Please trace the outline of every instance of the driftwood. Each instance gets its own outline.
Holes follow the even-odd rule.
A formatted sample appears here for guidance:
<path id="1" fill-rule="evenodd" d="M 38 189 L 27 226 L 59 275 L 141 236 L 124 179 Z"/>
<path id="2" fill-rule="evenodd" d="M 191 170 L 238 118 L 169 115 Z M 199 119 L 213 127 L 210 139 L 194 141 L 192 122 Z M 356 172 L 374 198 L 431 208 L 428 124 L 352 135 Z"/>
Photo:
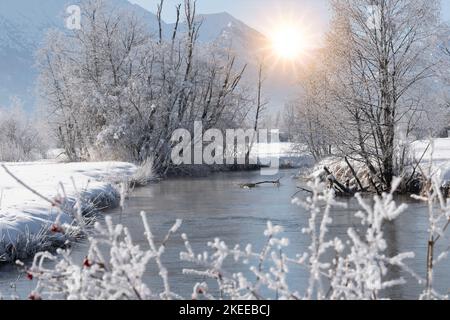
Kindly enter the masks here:
<path id="1" fill-rule="evenodd" d="M 313 194 L 313 191 L 307 189 L 299 186 L 297 186 L 297 189 L 300 189 L 300 191 L 303 191 Z"/>
<path id="2" fill-rule="evenodd" d="M 307 189 L 299 186 L 297 186 L 297 190 L 298 189 L 300 190 L 298 191 L 290 197 L 293 198 L 295 198 L 296 195 L 303 191 L 308 193 L 313 194 L 313 191 Z"/>
<path id="3" fill-rule="evenodd" d="M 255 188 L 260 185 L 265 184 L 272 184 L 278 186 L 276 187 L 280 186 L 281 183 L 280 182 L 281 178 L 277 179 L 279 180 L 271 181 L 263 181 L 254 183 L 250 183 L 240 184 L 239 186 L 242 188 Z"/>
<path id="4" fill-rule="evenodd" d="M 348 196 L 352 196 L 356 193 L 354 191 L 350 190 L 350 188 L 346 186 L 339 182 L 329 169 L 326 167 L 324 167 L 324 171 L 326 172 L 328 176 L 327 179 L 330 183 L 330 187 L 335 189 L 337 191 L 337 195 Z"/>

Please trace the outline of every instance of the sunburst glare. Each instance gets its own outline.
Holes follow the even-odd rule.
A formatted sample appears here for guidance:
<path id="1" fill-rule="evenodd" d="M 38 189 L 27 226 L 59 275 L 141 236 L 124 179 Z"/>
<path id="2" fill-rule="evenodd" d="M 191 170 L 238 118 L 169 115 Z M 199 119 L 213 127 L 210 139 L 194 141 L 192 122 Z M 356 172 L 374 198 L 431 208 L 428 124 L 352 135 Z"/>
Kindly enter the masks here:
<path id="1" fill-rule="evenodd" d="M 272 14 L 267 23 L 266 34 L 268 43 L 261 50 L 266 61 L 270 61 L 271 68 L 278 71 L 283 70 L 283 71 L 297 73 L 298 71 L 298 66 L 306 64 L 312 57 L 316 48 L 320 47 L 321 37 L 320 33 L 314 25 L 314 18 L 306 13 L 300 14 L 297 12 L 288 12 L 280 10 L 278 13 Z"/>
<path id="2" fill-rule="evenodd" d="M 303 39 L 301 32 L 298 27 L 292 24 L 284 24 L 276 29 L 271 36 L 271 43 L 274 54 L 283 59 L 292 60 L 299 58 L 304 48 Z"/>

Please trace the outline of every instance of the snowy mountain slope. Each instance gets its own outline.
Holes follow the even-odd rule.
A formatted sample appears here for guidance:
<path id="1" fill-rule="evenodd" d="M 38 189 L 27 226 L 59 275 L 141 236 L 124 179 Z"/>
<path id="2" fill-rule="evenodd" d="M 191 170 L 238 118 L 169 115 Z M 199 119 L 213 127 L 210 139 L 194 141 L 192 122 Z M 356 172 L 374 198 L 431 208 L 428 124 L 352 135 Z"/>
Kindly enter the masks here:
<path id="1" fill-rule="evenodd" d="M 41 44 L 47 31 L 51 28 L 64 28 L 66 6 L 80 3 L 76 0 L 0 0 L 0 106 L 8 106 L 12 96 L 20 97 L 27 110 L 31 110 L 35 105 L 35 83 L 37 76 L 37 70 L 33 67 L 35 63 L 35 53 Z M 156 28 L 157 24 L 156 16 L 137 5 L 132 4 L 125 0 L 108 0 L 109 4 L 118 9 L 134 13 L 149 23 L 149 28 Z"/>
<path id="2" fill-rule="evenodd" d="M 60 0 L 30 1 L 24 0 L 2 0 L 0 6 L 0 105 L 8 105 L 10 96 L 18 96 L 26 105 L 30 106 L 34 100 L 33 97 L 34 81 L 36 77 L 36 72 L 33 68 L 34 62 L 34 53 L 38 47 L 46 29 L 53 27 L 63 26 L 58 20 L 58 15 L 64 8 L 64 3 Z"/>
<path id="3" fill-rule="evenodd" d="M 213 43 L 223 48 L 230 49 L 244 63 L 251 63 L 255 62 L 258 54 L 259 48 L 263 47 L 267 40 L 265 36 L 228 13 L 223 12 L 221 13 L 204 15 L 204 14 L 198 15 L 197 22 L 201 24 L 199 34 L 199 42 L 204 44 Z M 179 29 L 181 32 L 185 32 L 187 28 L 186 23 L 181 23 Z M 166 25 L 169 29 L 173 29 L 173 24 Z"/>
<path id="4" fill-rule="evenodd" d="M 0 107 L 9 105 L 11 96 L 17 96 L 24 102 L 26 109 L 31 110 L 35 107 L 36 96 L 34 91 L 37 72 L 33 67 L 35 59 L 35 53 L 41 44 L 49 28 L 64 28 L 65 9 L 68 5 L 77 4 L 79 0 L 0 0 Z M 230 48 L 240 57 L 242 63 L 256 61 L 257 48 L 261 47 L 261 43 L 266 41 L 263 35 L 227 13 L 210 14 L 197 17 L 202 24 L 198 41 L 205 43 L 214 43 L 222 47 Z M 126 0 L 107 0 L 107 3 L 117 10 L 124 10 L 132 13 L 139 17 L 148 24 L 148 28 L 156 33 L 158 29 L 158 24 L 156 15 L 135 4 L 132 4 Z M 167 37 L 172 34 L 173 25 L 163 23 L 164 33 Z M 180 31 L 186 30 L 186 25 L 181 22 Z"/>

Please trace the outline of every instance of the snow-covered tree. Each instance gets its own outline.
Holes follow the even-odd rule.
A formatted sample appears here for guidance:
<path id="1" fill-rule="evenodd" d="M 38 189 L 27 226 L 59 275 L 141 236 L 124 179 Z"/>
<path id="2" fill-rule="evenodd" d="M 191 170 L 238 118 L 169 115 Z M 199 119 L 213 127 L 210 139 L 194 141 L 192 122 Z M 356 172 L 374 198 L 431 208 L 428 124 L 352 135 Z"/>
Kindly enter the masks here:
<path id="1" fill-rule="evenodd" d="M 306 79 L 301 79 L 304 96 L 301 112 L 313 110 L 315 114 L 306 116 L 307 122 L 317 117 L 315 128 L 323 127 L 323 134 L 333 146 L 333 151 L 339 155 L 347 155 L 365 164 L 374 178 L 385 190 L 390 187 L 394 175 L 400 175 L 407 159 L 407 151 L 410 141 L 426 134 L 435 134 L 441 130 L 444 123 L 434 121 L 446 115 L 442 98 L 435 94 L 443 87 L 437 72 L 443 61 L 441 46 L 447 28 L 440 22 L 440 1 L 374 0 L 332 0 L 331 4 L 333 15 L 330 32 L 327 34 L 325 48 L 317 61 L 319 65 L 313 73 L 308 73 Z"/>
<path id="2" fill-rule="evenodd" d="M 245 92 L 239 85 L 246 66 L 239 66 L 231 52 L 214 45 L 201 45 L 197 41 L 201 21 L 196 17 L 195 1 L 185 0 L 183 11 L 181 6 L 177 7 L 177 20 L 169 38 L 154 36 L 144 22 L 129 13 L 117 11 L 102 0 L 89 0 L 82 3 L 83 16 L 81 29 L 70 32 L 53 32 L 49 34 L 45 46 L 41 49 L 39 62 L 41 73 L 40 81 L 42 94 L 49 107 L 50 120 L 69 158 L 73 160 L 99 158 L 117 159 L 141 162 L 150 157 L 154 158 L 156 171 L 162 175 L 171 169 L 171 137 L 174 130 L 181 128 L 193 130 L 194 120 L 202 121 L 205 130 L 214 127 L 232 128 L 244 120 L 249 103 Z M 183 15 L 188 29 L 182 33 L 179 29 L 179 22 Z"/>

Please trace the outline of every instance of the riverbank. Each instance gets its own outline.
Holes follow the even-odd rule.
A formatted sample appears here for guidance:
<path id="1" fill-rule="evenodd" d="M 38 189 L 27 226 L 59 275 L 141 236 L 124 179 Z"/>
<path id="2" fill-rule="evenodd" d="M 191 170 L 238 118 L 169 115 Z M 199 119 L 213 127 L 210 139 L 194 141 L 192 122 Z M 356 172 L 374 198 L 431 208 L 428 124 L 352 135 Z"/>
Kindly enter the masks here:
<path id="1" fill-rule="evenodd" d="M 11 173 L 42 196 L 37 195 L 22 185 L 0 166 L 0 261 L 12 262 L 18 259 L 23 259 L 33 256 L 36 252 L 61 246 L 68 240 L 68 236 L 62 232 L 55 232 L 55 220 L 61 225 L 71 225 L 74 221 L 74 207 L 78 199 L 82 199 L 83 207 L 90 211 L 97 211 L 116 207 L 120 201 L 120 182 L 133 180 L 137 184 L 151 176 L 151 163 L 138 168 L 132 164 L 119 162 L 62 163 L 55 159 L 61 151 L 55 151 L 50 156 L 54 159 L 36 162 L 22 163 L 3 163 Z M 262 162 L 271 162 L 274 158 L 279 159 L 281 167 L 287 166 L 300 167 L 310 164 L 311 160 L 304 150 L 298 149 L 295 144 L 288 143 L 256 144 L 254 151 Z"/>
<path id="2" fill-rule="evenodd" d="M 57 219 L 61 225 L 70 225 L 74 222 L 73 208 L 78 199 L 82 199 L 83 205 L 91 210 L 103 210 L 117 206 L 120 202 L 120 195 L 118 184 L 131 178 L 137 169 L 134 165 L 128 163 L 114 162 L 88 163 L 59 163 L 55 161 L 45 161 L 29 163 L 4 163 L 7 169 L 18 178 L 45 197 L 59 205 L 59 207 L 51 204 L 46 200 L 27 189 L 19 183 L 2 168 L 0 168 L 0 261 L 8 262 L 29 257 L 40 250 L 46 250 L 64 243 L 68 236 L 51 229 Z"/>
<path id="3" fill-rule="evenodd" d="M 420 193 L 424 186 L 424 176 L 437 178 L 443 187 L 450 185 L 450 138 L 437 138 L 432 141 L 428 140 L 422 140 L 413 142 L 410 146 L 410 156 L 403 174 L 405 178 L 403 180 L 399 190 L 405 190 L 405 193 Z M 345 160 L 339 157 L 331 157 L 322 160 L 318 163 L 310 170 L 305 173 L 304 178 L 312 180 L 319 178 L 323 180 L 327 180 L 331 178 L 345 186 L 349 191 L 365 189 L 375 193 L 374 187 L 377 182 L 363 163 L 349 159 Z"/>

